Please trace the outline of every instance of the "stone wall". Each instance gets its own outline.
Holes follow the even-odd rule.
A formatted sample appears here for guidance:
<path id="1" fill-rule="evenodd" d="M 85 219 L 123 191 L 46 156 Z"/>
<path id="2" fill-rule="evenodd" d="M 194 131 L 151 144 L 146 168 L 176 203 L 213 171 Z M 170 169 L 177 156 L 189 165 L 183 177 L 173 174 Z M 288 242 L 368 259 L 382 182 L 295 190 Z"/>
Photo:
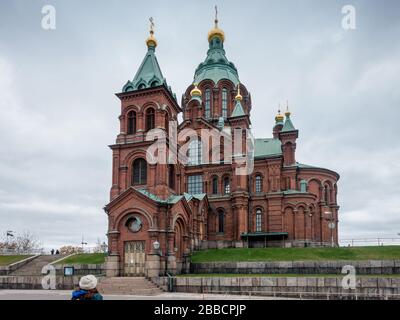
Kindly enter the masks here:
<path id="1" fill-rule="evenodd" d="M 341 274 L 342 268 L 347 265 L 355 266 L 357 274 L 369 275 L 374 274 L 400 274 L 400 260 L 372 260 L 368 261 L 309 261 L 267 262 L 224 262 L 202 263 L 191 263 L 190 272 L 200 274 L 274 274 Z"/>
<path id="2" fill-rule="evenodd" d="M 41 276 L 0 276 L 0 289 L 43 289 L 42 285 L 42 281 L 43 277 Z M 71 276 L 67 277 L 61 276 L 56 276 L 56 289 L 63 290 L 71 290 L 78 286 L 79 280 L 82 276 Z"/>
<path id="3" fill-rule="evenodd" d="M 174 292 L 205 293 L 234 294 L 268 296 L 278 296 L 299 298 L 340 299 L 400 299 L 400 278 L 390 278 L 358 277 L 356 281 L 356 286 L 355 290 L 342 288 L 342 277 L 175 277 L 173 281 Z M 167 289 L 168 277 L 161 277 L 154 282 L 163 289 Z"/>
<path id="4" fill-rule="evenodd" d="M 83 265 L 75 264 L 69 264 L 65 265 L 54 265 L 56 273 L 56 289 L 70 290 L 76 287 L 79 283 L 79 279 L 83 276 L 88 274 L 92 274 L 99 278 L 105 275 L 106 272 L 104 264 L 81 264 Z M 0 289 L 42 289 L 42 280 L 45 274 L 42 276 L 38 275 L 28 276 L 14 276 L 10 275 L 4 276 L 0 276 Z M 75 271 L 73 276 L 64 276 L 64 267 L 70 267 L 73 266 Z"/>
<path id="5" fill-rule="evenodd" d="M 25 265 L 31 261 L 39 256 L 40 255 L 35 255 L 31 256 L 26 256 L 28 257 L 24 259 L 16 262 L 12 264 L 3 266 L 0 266 L 0 276 L 2 276 L 7 275 L 21 267 Z"/>
<path id="6" fill-rule="evenodd" d="M 95 275 L 105 275 L 106 271 L 106 265 L 104 264 L 56 264 L 58 265 L 54 265 L 54 266 L 56 270 L 56 274 L 62 276 L 64 275 L 64 267 L 74 267 L 74 275 L 78 276 L 82 276 L 90 274 Z"/>

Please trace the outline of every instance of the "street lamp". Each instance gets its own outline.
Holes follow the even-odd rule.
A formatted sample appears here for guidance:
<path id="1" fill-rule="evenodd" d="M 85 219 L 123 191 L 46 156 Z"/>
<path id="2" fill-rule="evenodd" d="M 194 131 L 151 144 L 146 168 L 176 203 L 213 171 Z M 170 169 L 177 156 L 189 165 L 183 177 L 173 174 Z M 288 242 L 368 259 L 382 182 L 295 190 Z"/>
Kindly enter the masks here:
<path id="1" fill-rule="evenodd" d="M 331 234 L 331 246 L 334 247 L 334 240 L 333 229 L 335 229 L 336 225 L 335 225 L 333 212 L 329 211 L 325 211 L 324 213 L 330 215 L 330 223 L 329 221 L 328 226 L 331 231 L 330 230 Z"/>

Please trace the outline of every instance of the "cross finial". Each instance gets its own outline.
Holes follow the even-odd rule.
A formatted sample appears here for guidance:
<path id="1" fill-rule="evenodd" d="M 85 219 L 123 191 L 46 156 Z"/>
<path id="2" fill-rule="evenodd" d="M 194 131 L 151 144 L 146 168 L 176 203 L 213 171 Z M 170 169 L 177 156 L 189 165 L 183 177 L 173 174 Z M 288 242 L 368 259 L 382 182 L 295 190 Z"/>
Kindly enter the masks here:
<path id="1" fill-rule="evenodd" d="M 218 9 L 216 4 L 215 6 L 215 24 L 216 28 L 218 24 Z"/>
<path id="2" fill-rule="evenodd" d="M 150 24 L 150 33 L 153 34 L 154 32 L 154 21 L 153 17 L 151 17 L 149 18 Z"/>
<path id="3" fill-rule="evenodd" d="M 287 99 L 286 110 L 285 115 L 288 117 L 290 117 L 291 113 L 289 110 L 289 106 L 288 101 Z"/>

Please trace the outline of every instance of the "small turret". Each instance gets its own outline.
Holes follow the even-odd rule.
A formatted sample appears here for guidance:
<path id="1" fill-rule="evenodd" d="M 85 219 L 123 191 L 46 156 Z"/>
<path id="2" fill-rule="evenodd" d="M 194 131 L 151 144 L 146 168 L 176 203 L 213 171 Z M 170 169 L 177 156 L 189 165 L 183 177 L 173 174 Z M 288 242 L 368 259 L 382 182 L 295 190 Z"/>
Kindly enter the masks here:
<path id="1" fill-rule="evenodd" d="M 281 141 L 281 145 L 284 161 L 284 166 L 290 166 L 296 164 L 295 155 L 296 145 L 296 141 L 298 137 L 298 130 L 294 126 L 290 118 L 291 114 L 289 111 L 288 105 L 285 113 L 286 119 L 284 124 L 282 128 L 279 133 L 279 138 Z"/>

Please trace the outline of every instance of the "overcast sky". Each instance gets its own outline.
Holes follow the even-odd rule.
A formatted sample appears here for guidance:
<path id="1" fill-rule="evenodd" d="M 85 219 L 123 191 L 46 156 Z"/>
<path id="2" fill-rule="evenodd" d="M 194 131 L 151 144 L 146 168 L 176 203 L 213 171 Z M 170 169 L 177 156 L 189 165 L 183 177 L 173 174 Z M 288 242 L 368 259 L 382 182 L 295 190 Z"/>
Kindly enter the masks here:
<path id="1" fill-rule="evenodd" d="M 400 232 L 400 150 L 399 146 L 400 120 L 400 2 L 396 0 L 337 1 L 333 0 L 297 1 L 293 0 L 257 1 L 123 1 L 75 0 L 19 1 L 1 0 L 0 7 L 0 232 L 29 230 L 38 235 L 46 247 L 80 243 L 82 234 L 91 245 L 99 238 L 104 240 L 108 222 L 102 207 L 107 203 L 111 184 L 111 150 L 107 147 L 114 142 L 119 129 L 118 118 L 121 103 L 113 94 L 119 92 L 128 79 L 132 79 L 146 52 L 145 40 L 148 35 L 148 17 L 153 16 L 156 24 L 157 56 L 164 75 L 180 101 L 181 94 L 192 83 L 195 67 L 204 60 L 208 46 L 207 33 L 213 24 L 215 3 L 219 5 L 220 26 L 226 33 L 225 47 L 228 58 L 237 66 L 240 79 L 252 94 L 252 120 L 255 137 L 270 137 L 278 104 L 289 100 L 294 124 L 299 130 L 297 162 L 326 167 L 339 172 L 340 238 L 395 236 Z M 41 27 L 42 7 L 51 3 L 56 9 L 56 30 L 45 30 Z M 341 9 L 348 3 L 356 8 L 356 30 L 343 30 Z"/>

